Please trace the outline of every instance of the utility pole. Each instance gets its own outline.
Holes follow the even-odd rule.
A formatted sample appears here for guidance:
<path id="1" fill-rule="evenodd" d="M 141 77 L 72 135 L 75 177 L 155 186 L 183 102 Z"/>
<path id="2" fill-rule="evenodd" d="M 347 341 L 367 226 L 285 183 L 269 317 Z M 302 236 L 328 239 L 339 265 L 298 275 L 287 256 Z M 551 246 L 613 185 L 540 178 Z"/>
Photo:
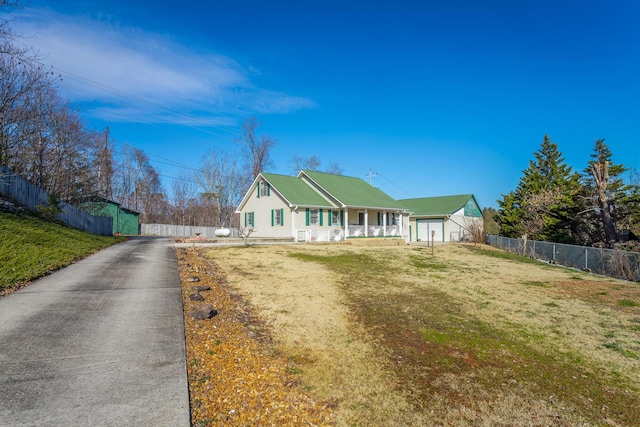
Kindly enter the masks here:
<path id="1" fill-rule="evenodd" d="M 369 182 L 371 186 L 373 186 L 372 182 L 372 178 L 377 176 L 377 173 L 374 172 L 370 169 L 369 173 L 366 175 L 369 179 Z"/>

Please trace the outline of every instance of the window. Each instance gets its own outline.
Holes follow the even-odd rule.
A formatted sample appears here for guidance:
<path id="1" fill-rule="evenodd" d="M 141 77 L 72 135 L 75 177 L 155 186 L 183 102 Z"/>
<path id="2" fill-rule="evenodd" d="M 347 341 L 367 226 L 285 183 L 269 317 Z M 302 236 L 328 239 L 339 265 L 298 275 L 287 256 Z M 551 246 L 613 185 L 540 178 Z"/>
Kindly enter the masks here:
<path id="1" fill-rule="evenodd" d="M 283 226 L 284 224 L 284 220 L 283 209 L 275 209 L 271 211 L 272 222 L 272 226 Z"/>
<path id="2" fill-rule="evenodd" d="M 270 196 L 270 185 L 266 181 L 262 181 L 257 183 L 257 198 L 259 198 L 265 196 Z"/>
<path id="3" fill-rule="evenodd" d="M 270 186 L 268 183 L 264 182 L 262 182 L 260 186 L 260 197 L 269 196 L 270 196 Z"/>
<path id="4" fill-rule="evenodd" d="M 331 222 L 330 225 L 337 225 L 337 226 L 341 225 L 341 211 L 331 211 L 331 215 L 330 218 Z"/>
<path id="5" fill-rule="evenodd" d="M 308 226 L 313 225 L 317 225 L 322 226 L 323 224 L 323 213 L 322 209 L 316 209 L 306 208 L 306 225 Z"/>
<path id="6" fill-rule="evenodd" d="M 311 209 L 309 212 L 309 225 L 319 225 L 319 210 L 317 209 Z"/>
<path id="7" fill-rule="evenodd" d="M 245 215 L 245 219 L 244 223 L 245 227 L 252 227 L 255 225 L 254 222 L 254 212 L 246 212 Z"/>

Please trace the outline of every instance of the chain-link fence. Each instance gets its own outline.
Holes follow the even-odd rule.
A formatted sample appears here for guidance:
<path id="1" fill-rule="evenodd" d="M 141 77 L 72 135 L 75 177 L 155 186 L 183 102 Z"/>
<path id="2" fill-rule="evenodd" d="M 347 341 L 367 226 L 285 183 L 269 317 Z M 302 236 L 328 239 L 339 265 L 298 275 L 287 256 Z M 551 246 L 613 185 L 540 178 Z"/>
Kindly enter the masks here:
<path id="1" fill-rule="evenodd" d="M 487 243 L 513 253 L 597 274 L 632 281 L 640 281 L 640 253 L 636 252 L 625 251 L 579 246 L 547 242 L 527 240 L 525 249 L 525 240 L 492 235 L 487 235 Z"/>

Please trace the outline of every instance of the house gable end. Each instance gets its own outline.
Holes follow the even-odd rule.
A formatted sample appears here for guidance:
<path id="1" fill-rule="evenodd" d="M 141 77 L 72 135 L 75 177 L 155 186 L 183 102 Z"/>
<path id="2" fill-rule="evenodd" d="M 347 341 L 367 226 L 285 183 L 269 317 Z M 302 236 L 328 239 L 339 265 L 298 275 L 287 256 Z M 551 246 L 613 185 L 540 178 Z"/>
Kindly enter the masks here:
<path id="1" fill-rule="evenodd" d="M 261 172 L 254 180 L 245 194 L 243 198 L 239 204 L 236 210 L 236 213 L 240 213 L 246 204 L 248 200 L 257 188 L 258 184 L 263 178 Z"/>
<path id="2" fill-rule="evenodd" d="M 274 174 L 270 174 L 264 173 L 263 175 L 274 191 L 276 191 L 289 203 L 290 207 L 295 206 L 302 206 L 323 207 L 330 208 L 335 205 L 321 195 L 317 191 L 302 180 L 296 177 Z"/>
<path id="3" fill-rule="evenodd" d="M 461 195 L 407 199 L 399 200 L 399 202 L 412 212 L 411 216 L 418 217 L 442 217 L 455 214 L 460 211 L 466 216 L 481 216 L 480 210 L 475 198 L 472 194 L 465 194 Z"/>

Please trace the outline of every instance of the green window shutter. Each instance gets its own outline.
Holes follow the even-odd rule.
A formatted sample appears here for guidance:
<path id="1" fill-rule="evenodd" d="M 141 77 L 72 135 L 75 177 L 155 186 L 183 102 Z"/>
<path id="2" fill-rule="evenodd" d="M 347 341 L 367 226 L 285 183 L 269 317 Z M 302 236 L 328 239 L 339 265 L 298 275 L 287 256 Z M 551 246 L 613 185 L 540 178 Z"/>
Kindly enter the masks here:
<path id="1" fill-rule="evenodd" d="M 284 226 L 284 210 L 285 209 L 281 208 L 280 213 L 280 225 L 283 226 Z"/>
<path id="2" fill-rule="evenodd" d="M 257 198 L 260 198 L 260 182 L 258 182 L 257 185 Z"/>
<path id="3" fill-rule="evenodd" d="M 319 226 L 322 226 L 323 224 L 323 209 L 319 209 Z"/>
<path id="4" fill-rule="evenodd" d="M 328 211 L 328 225 L 331 226 L 332 226 L 332 211 L 330 208 Z"/>
<path id="5" fill-rule="evenodd" d="M 340 213 L 340 217 L 341 225 L 344 225 L 344 211 L 341 210 Z"/>
<path id="6" fill-rule="evenodd" d="M 267 188 L 267 195 L 270 196 L 270 185 L 268 185 Z"/>
<path id="7" fill-rule="evenodd" d="M 306 226 L 309 226 L 310 224 L 310 209 L 308 208 L 306 208 Z"/>
<path id="8" fill-rule="evenodd" d="M 245 211 L 244 216 L 244 225 L 246 228 L 247 224 L 247 214 Z"/>
<path id="9" fill-rule="evenodd" d="M 274 226 L 274 220 L 275 210 L 272 209 L 271 212 L 271 226 Z"/>

